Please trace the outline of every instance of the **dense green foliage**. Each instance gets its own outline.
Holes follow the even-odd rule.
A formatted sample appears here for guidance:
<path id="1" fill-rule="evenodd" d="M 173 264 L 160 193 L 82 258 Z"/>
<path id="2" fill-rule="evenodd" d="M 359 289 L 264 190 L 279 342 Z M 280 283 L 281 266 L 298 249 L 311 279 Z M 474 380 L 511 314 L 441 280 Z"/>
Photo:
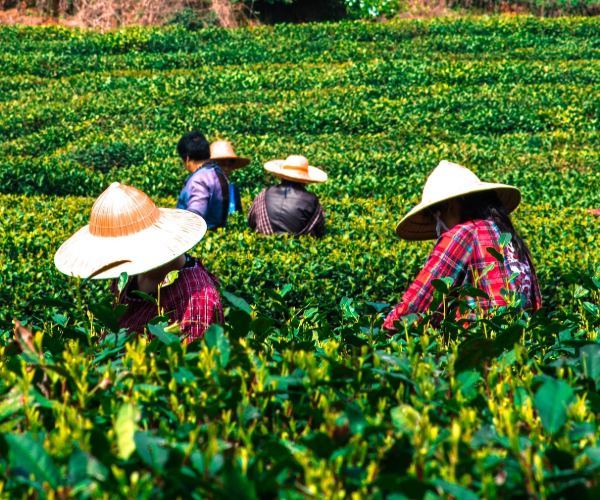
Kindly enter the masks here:
<path id="1" fill-rule="evenodd" d="M 230 31 L 130 30 L 102 34 L 53 28 L 0 28 L 0 243 L 0 492 L 15 495 L 47 494 L 175 496 L 197 491 L 199 496 L 310 495 L 338 496 L 398 493 L 411 497 L 597 495 L 600 456 L 599 282 L 599 220 L 586 209 L 600 206 L 598 64 L 600 25 L 596 19 L 494 19 L 290 26 Z M 253 158 L 251 166 L 235 174 L 247 204 L 266 182 L 261 162 L 293 152 L 303 153 L 329 173 L 331 182 L 313 188 L 321 197 L 328 216 L 328 234 L 323 240 L 260 237 L 247 230 L 243 216 L 234 216 L 228 229 L 210 233 L 194 250 L 220 278 L 228 307 L 225 329 L 213 328 L 203 341 L 181 347 L 163 323 L 152 326 L 152 339 L 115 332 L 107 284 L 72 281 L 53 270 L 52 257 L 59 244 L 86 221 L 92 201 L 113 179 L 131 183 L 170 207 L 185 175 L 173 149 L 181 132 L 192 126 L 234 141 L 237 150 Z M 425 176 L 443 157 L 472 167 L 483 179 L 513 183 L 523 189 L 524 202 L 513 218 L 533 252 L 547 308 L 531 317 L 510 310 L 467 331 L 450 320 L 435 331 L 424 321 L 389 339 L 378 331 L 383 315 L 415 274 L 432 244 L 399 242 L 392 233 L 396 222 L 419 196 Z M 18 317 L 32 332 L 19 328 L 13 339 L 11 320 Z"/>

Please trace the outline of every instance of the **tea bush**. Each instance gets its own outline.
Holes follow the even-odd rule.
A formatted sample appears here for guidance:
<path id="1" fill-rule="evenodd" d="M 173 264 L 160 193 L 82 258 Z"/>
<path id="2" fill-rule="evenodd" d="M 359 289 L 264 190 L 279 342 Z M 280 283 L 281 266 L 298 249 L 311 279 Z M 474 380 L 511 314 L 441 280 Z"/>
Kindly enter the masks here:
<path id="1" fill-rule="evenodd" d="M 499 18 L 324 24 L 231 30 L 131 29 L 103 34 L 59 28 L 0 27 L 0 362 L 0 492 L 8 496 L 163 496 L 230 497 L 305 496 L 506 497 L 597 496 L 600 459 L 598 420 L 600 406 L 599 219 L 587 210 L 600 206 L 598 110 L 598 20 Z M 52 257 L 60 243 L 86 222 L 93 199 L 114 179 L 142 188 L 164 206 L 173 206 L 184 175 L 174 150 L 179 134 L 191 126 L 234 141 L 238 151 L 253 158 L 250 167 L 234 174 L 246 206 L 267 181 L 261 162 L 293 152 L 303 153 L 330 173 L 329 183 L 313 187 L 327 211 L 328 234 L 321 240 L 258 236 L 248 229 L 242 215 L 233 216 L 227 230 L 213 231 L 193 250 L 220 279 L 226 307 L 226 325 L 210 329 L 205 340 L 182 346 L 159 317 L 149 328 L 153 336 L 136 338 L 115 330 L 107 283 L 70 280 L 53 269 Z M 433 243 L 406 243 L 393 236 L 395 222 L 418 200 L 426 174 L 444 157 L 470 166 L 484 179 L 518 184 L 525 198 L 513 219 L 533 252 L 546 307 L 532 317 L 509 309 L 467 330 L 450 320 L 433 330 L 426 321 L 407 326 L 390 340 L 379 329 L 383 317 L 416 273 Z M 13 332 L 13 318 L 24 323 Z"/>

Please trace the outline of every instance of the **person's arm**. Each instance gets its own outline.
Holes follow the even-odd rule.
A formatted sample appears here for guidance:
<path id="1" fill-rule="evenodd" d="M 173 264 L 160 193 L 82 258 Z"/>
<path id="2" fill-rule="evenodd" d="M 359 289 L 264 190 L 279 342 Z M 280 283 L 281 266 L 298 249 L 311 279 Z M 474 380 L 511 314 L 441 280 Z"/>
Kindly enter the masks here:
<path id="1" fill-rule="evenodd" d="M 180 322 L 180 329 L 187 343 L 202 337 L 211 324 L 223 324 L 223 313 L 220 295 L 215 287 L 206 287 L 196 292 L 190 296 L 186 307 Z"/>
<path id="2" fill-rule="evenodd" d="M 446 277 L 452 278 L 456 282 L 466 269 L 466 265 L 472 252 L 472 235 L 469 229 L 462 226 L 455 231 L 451 230 L 445 232 L 437 242 L 425 265 L 403 295 L 401 301 L 386 318 L 383 324 L 383 328 L 391 332 L 396 331 L 395 323 L 404 316 L 414 313 L 423 313 L 427 311 L 432 302 L 435 289 L 432 284 L 434 280 Z"/>
<path id="3" fill-rule="evenodd" d="M 206 218 L 211 195 L 214 190 L 214 183 L 212 182 L 208 172 L 199 172 L 193 176 L 190 182 L 188 203 L 186 209 Z"/>

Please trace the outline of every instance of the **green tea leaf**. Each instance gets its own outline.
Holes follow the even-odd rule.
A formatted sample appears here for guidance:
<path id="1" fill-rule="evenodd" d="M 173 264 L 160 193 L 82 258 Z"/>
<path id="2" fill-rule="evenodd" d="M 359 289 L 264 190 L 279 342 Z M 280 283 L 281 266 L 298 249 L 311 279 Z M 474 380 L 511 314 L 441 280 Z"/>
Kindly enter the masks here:
<path id="1" fill-rule="evenodd" d="M 105 466 L 99 462 L 96 458 L 89 454 L 78 450 L 73 453 L 69 461 L 68 472 L 68 478 L 69 484 L 74 486 L 87 480 L 90 478 L 100 481 L 106 480 L 108 472 Z"/>
<path id="2" fill-rule="evenodd" d="M 30 434 L 6 434 L 5 438 L 10 450 L 10 462 L 13 467 L 21 467 L 29 473 L 33 475 L 38 482 L 42 483 L 47 483 L 53 488 L 57 488 L 61 481 L 61 476 L 53 460 L 43 447 L 41 443 Z"/>
<path id="3" fill-rule="evenodd" d="M 468 401 L 472 400 L 477 394 L 477 384 L 481 381 L 481 376 L 479 372 L 472 370 L 462 372 L 456 377 L 459 385 L 459 390 Z"/>
<path id="4" fill-rule="evenodd" d="M 585 454 L 590 460 L 591 461 L 596 464 L 600 464 L 600 447 L 589 447 L 585 452 Z"/>
<path id="5" fill-rule="evenodd" d="M 168 273 L 160 285 L 159 284 L 160 288 L 166 287 L 171 285 L 178 279 L 180 271 L 178 270 L 173 270 Z"/>
<path id="6" fill-rule="evenodd" d="M 251 315 L 252 311 L 251 306 L 242 298 L 223 290 L 221 292 L 223 296 L 227 299 L 230 304 L 248 314 Z"/>
<path id="7" fill-rule="evenodd" d="M 467 285 L 463 287 L 462 286 L 461 290 L 464 295 L 475 298 L 482 298 L 488 300 L 489 300 L 489 295 L 484 291 L 479 288 Z"/>
<path id="8" fill-rule="evenodd" d="M 584 309 L 591 315 L 596 318 L 600 318 L 600 309 L 596 304 L 586 301 L 585 300 L 582 304 Z"/>
<path id="9" fill-rule="evenodd" d="M 135 296 L 152 304 L 157 304 L 157 299 L 151 295 L 146 293 L 139 290 L 133 290 L 132 292 L 131 290 L 131 295 Z"/>
<path id="10" fill-rule="evenodd" d="M 137 453 L 145 464 L 152 468 L 156 473 L 162 473 L 165 465 L 169 457 L 169 451 L 165 446 L 165 440 L 153 436 L 147 432 L 135 432 L 134 440 Z"/>
<path id="11" fill-rule="evenodd" d="M 490 263 L 492 264 L 487 265 L 478 276 L 478 280 L 480 280 L 484 277 L 495 267 L 495 263 Z"/>
<path id="12" fill-rule="evenodd" d="M 454 281 L 452 278 L 448 277 L 437 279 L 433 279 L 432 284 L 435 290 L 444 294 L 448 294 L 452 285 L 453 287 Z"/>
<path id="13" fill-rule="evenodd" d="M 211 348 L 215 348 L 220 352 L 219 357 L 221 365 L 224 369 L 227 365 L 230 357 L 231 348 L 229 340 L 225 334 L 223 327 L 217 324 L 212 324 L 207 330 L 204 337 L 207 345 Z"/>
<path id="14" fill-rule="evenodd" d="M 114 425 L 114 429 L 117 440 L 118 454 L 119 458 L 127 460 L 136 449 L 134 438 L 138 420 L 140 415 L 136 407 L 130 403 L 124 403 L 119 410 Z"/>
<path id="15" fill-rule="evenodd" d="M 591 344 L 582 347 L 579 352 L 583 375 L 593 380 L 597 383 L 600 382 L 600 344 Z"/>
<path id="16" fill-rule="evenodd" d="M 415 430 L 421 420 L 421 416 L 412 406 L 404 404 L 391 409 L 391 420 L 395 428 L 402 433 L 408 432 L 411 433 Z"/>
<path id="17" fill-rule="evenodd" d="M 120 304 L 114 307 L 112 303 L 105 300 L 105 301 L 89 304 L 89 309 L 100 322 L 106 327 L 113 332 L 119 331 L 120 327 L 119 320 L 125 312 L 127 308 L 124 304 Z"/>
<path id="18" fill-rule="evenodd" d="M 566 420 L 566 414 L 567 408 L 574 395 L 574 391 L 565 381 L 548 378 L 537 391 L 534 398 L 534 403 L 545 429 L 552 434 L 561 429 Z"/>
<path id="19" fill-rule="evenodd" d="M 488 247 L 487 246 L 486 251 L 492 255 L 498 262 L 503 263 L 505 259 L 503 254 L 497 251 L 494 247 Z"/>
<path id="20" fill-rule="evenodd" d="M 122 293 L 126 286 L 128 281 L 128 275 L 126 272 L 122 272 L 119 277 L 118 279 L 117 286 L 119 293 Z"/>
<path id="21" fill-rule="evenodd" d="M 457 499 L 466 500 L 478 500 L 479 498 L 476 494 L 462 486 L 443 480 L 439 479 L 434 481 L 434 484 L 445 494 Z"/>
<path id="22" fill-rule="evenodd" d="M 379 313 L 383 311 L 390 306 L 390 304 L 385 302 L 372 302 L 368 301 L 364 303 L 366 304 L 366 305 L 373 308 L 377 313 Z"/>
<path id="23" fill-rule="evenodd" d="M 348 419 L 350 429 L 353 434 L 362 434 L 367 424 L 365 418 L 361 409 L 357 403 L 353 402 L 346 405 L 346 415 Z"/>
<path id="24" fill-rule="evenodd" d="M 512 239 L 512 234 L 510 233 L 505 232 L 501 234 L 498 242 L 500 247 L 504 248 L 505 247 L 509 244 Z"/>
<path id="25" fill-rule="evenodd" d="M 342 317 L 346 320 L 358 321 L 359 316 L 356 310 L 352 304 L 352 300 L 347 297 L 343 297 L 340 302 L 340 307 L 342 311 Z"/>
<path id="26" fill-rule="evenodd" d="M 159 341 L 167 345 L 172 345 L 181 342 L 180 337 L 174 334 L 167 331 L 168 324 L 164 322 L 153 324 L 148 324 L 147 326 L 148 330 L 152 336 L 156 337 Z"/>

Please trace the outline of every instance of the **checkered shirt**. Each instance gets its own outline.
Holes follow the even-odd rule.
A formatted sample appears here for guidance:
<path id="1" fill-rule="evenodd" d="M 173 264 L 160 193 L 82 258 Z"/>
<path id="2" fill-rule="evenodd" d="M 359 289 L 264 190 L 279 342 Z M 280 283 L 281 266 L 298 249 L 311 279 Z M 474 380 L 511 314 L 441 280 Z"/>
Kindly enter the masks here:
<path id="1" fill-rule="evenodd" d="M 489 300 L 481 298 L 467 300 L 484 314 L 494 308 L 507 305 L 505 291 L 521 294 L 523 308 L 538 310 L 541 306 L 541 295 L 534 269 L 530 262 L 517 262 L 512 244 L 507 245 L 503 248 L 499 245 L 500 231 L 494 222 L 486 220 L 476 220 L 460 224 L 447 231 L 439 238 L 424 267 L 410 285 L 399 303 L 384 321 L 383 327 L 391 332 L 396 330 L 395 323 L 404 316 L 413 313 L 426 313 L 433 299 L 434 289 L 432 282 L 436 279 L 451 277 L 455 286 L 467 284 L 481 289 L 489 296 Z M 504 262 L 500 263 L 486 248 L 493 248 L 505 257 Z M 456 318 L 462 317 L 457 309 Z"/>
<path id="2" fill-rule="evenodd" d="M 266 197 L 267 189 L 265 189 L 256 197 L 248 213 L 248 222 L 251 228 L 254 228 L 256 232 L 267 235 L 271 235 L 275 233 L 270 221 L 267 209 Z M 296 234 L 297 236 L 308 235 L 312 235 L 316 228 L 324 225 L 325 221 L 325 213 L 320 205 L 302 230 Z"/>
<path id="3" fill-rule="evenodd" d="M 217 289 L 219 281 L 196 259 L 192 259 L 190 265 L 181 269 L 177 278 L 172 284 L 162 287 L 160 291 L 160 307 L 169 317 L 172 322 L 178 322 L 183 336 L 188 342 L 202 337 L 210 324 L 223 322 L 223 313 L 220 295 Z M 120 319 L 120 326 L 134 332 L 143 332 L 148 322 L 157 316 L 157 306 L 131 293 L 132 279 L 121 295 L 119 303 L 128 305 L 126 312 Z"/>

